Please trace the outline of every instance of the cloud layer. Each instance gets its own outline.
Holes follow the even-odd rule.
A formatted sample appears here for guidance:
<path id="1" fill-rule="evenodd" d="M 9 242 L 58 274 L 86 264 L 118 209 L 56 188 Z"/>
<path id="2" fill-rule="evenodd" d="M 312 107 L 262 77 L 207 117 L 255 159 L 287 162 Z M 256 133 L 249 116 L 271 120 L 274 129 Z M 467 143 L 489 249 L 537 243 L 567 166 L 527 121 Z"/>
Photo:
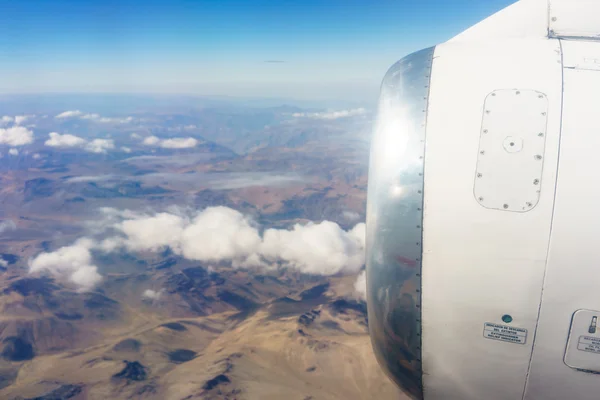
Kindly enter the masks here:
<path id="1" fill-rule="evenodd" d="M 122 118 L 116 117 L 103 117 L 96 113 L 84 113 L 79 110 L 69 110 L 61 113 L 55 116 L 56 119 L 60 119 L 64 120 L 68 119 L 77 118 L 84 120 L 90 120 L 95 122 L 104 123 L 128 123 L 133 121 L 133 117 L 126 117 Z"/>
<path id="2" fill-rule="evenodd" d="M 293 117 L 302 118 L 300 117 L 316 119 L 332 120 L 349 117 L 362 115 L 366 114 L 366 109 L 362 108 L 353 109 L 336 111 L 321 112 L 307 113 L 293 113 L 292 115 Z"/>
<path id="3" fill-rule="evenodd" d="M 173 149 L 192 148 L 196 146 L 200 142 L 196 139 L 191 137 L 185 138 L 179 138 L 161 139 L 155 136 L 150 136 L 145 138 L 142 142 L 144 145 L 151 146 L 155 146 L 163 148 Z"/>
<path id="4" fill-rule="evenodd" d="M 109 252 L 119 251 L 138 252 L 161 252 L 168 248 L 186 259 L 216 264 L 229 264 L 234 267 L 265 268 L 292 268 L 308 274 L 319 275 L 356 274 L 364 265 L 365 223 L 358 224 L 347 232 L 333 222 L 309 223 L 305 225 L 296 224 L 290 229 L 268 229 L 261 233 L 260 227 L 250 218 L 235 210 L 225 207 L 211 207 L 199 212 L 190 213 L 175 209 L 169 212 L 151 213 L 139 213 L 134 211 L 109 208 L 102 209 L 103 219 L 93 224 L 95 233 L 102 236 L 103 240 L 82 239 L 71 246 L 64 247 L 52 253 L 42 253 L 30 262 L 30 271 L 48 270 L 56 275 L 65 277 L 83 289 L 88 289 L 101 279 L 92 261 L 90 250 Z"/>

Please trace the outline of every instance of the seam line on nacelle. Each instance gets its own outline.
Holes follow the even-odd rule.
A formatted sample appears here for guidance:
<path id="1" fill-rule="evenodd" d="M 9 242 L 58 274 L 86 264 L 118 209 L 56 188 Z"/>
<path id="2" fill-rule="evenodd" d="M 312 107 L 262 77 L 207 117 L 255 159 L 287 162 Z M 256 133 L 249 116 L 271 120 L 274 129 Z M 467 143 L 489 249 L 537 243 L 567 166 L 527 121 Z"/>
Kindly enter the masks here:
<path id="1" fill-rule="evenodd" d="M 564 97 L 564 57 L 561 39 L 556 39 L 558 42 L 560 52 L 561 74 L 560 111 L 560 117 L 557 155 L 555 179 L 550 228 L 546 253 L 546 260 L 545 264 L 539 303 L 536 323 L 532 339 L 532 347 L 525 382 L 522 399 L 525 400 L 527 393 L 533 358 L 535 350 L 536 340 L 542 308 L 544 291 L 546 283 L 548 260 L 550 250 L 554 220 L 558 182 L 560 162 L 561 143 L 562 139 L 563 121 Z"/>

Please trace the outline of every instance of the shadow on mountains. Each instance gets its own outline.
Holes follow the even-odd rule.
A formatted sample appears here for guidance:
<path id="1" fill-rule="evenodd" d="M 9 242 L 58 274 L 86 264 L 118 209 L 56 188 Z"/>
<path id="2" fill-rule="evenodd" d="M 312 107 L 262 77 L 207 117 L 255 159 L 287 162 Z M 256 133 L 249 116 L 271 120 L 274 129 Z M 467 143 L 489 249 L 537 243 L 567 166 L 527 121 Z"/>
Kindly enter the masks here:
<path id="1" fill-rule="evenodd" d="M 321 304 L 327 303 L 330 299 L 325 294 L 329 288 L 329 283 L 323 283 L 301 292 L 299 296 L 301 300 L 296 300 L 289 297 L 280 298 L 271 303 L 269 310 L 269 319 L 277 319 L 302 314 Z"/>

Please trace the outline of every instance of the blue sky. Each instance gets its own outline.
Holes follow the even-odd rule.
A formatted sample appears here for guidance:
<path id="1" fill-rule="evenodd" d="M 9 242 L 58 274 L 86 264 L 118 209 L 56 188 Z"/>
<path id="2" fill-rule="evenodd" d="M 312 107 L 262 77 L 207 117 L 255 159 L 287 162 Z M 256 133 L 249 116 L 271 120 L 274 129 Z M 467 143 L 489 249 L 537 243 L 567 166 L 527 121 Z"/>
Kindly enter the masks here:
<path id="1" fill-rule="evenodd" d="M 446 40 L 482 19 L 514 2 L 510 0 L 264 0 L 129 1 L 60 0 L 14 1 L 0 0 L 0 92 L 157 92 L 244 96 L 278 96 L 309 99 L 370 97 L 377 90 L 384 73 L 390 65 L 408 53 Z"/>

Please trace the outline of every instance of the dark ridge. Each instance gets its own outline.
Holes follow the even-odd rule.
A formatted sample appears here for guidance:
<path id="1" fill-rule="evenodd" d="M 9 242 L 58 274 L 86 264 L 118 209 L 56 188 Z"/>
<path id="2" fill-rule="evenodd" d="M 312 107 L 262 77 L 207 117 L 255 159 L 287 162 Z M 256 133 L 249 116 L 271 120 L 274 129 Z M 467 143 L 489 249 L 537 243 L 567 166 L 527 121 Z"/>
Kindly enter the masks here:
<path id="1" fill-rule="evenodd" d="M 297 331 L 299 335 L 300 334 L 302 336 L 307 336 L 307 335 L 302 329 L 298 329 Z"/>
<path id="2" fill-rule="evenodd" d="M 98 293 L 91 293 L 88 297 L 84 302 L 84 304 L 87 308 L 94 309 L 98 309 L 103 308 L 109 306 L 117 306 L 118 302 L 103 295 Z"/>
<path id="3" fill-rule="evenodd" d="M 0 253 L 0 258 L 1 258 L 6 261 L 9 265 L 15 264 L 20 258 L 19 256 L 13 254 L 7 253 Z"/>
<path id="4" fill-rule="evenodd" d="M 55 192 L 53 185 L 54 181 L 44 178 L 37 178 L 35 179 L 28 180 L 25 182 L 24 189 L 25 201 L 29 201 L 38 198 L 43 198 L 52 196 Z"/>
<path id="5" fill-rule="evenodd" d="M 83 316 L 82 314 L 76 312 L 72 313 L 65 313 L 59 312 L 54 314 L 57 318 L 65 320 L 73 321 L 74 320 L 80 320 L 84 317 Z"/>
<path id="6" fill-rule="evenodd" d="M 314 314 L 310 312 L 309 312 L 301 315 L 298 319 L 298 323 L 302 325 L 307 326 L 311 325 L 317 316 L 317 315 Z"/>
<path id="7" fill-rule="evenodd" d="M 169 293 L 176 293 L 187 292 L 194 287 L 193 282 L 185 275 L 181 273 L 177 273 L 169 277 L 166 283 L 166 288 Z"/>
<path id="8" fill-rule="evenodd" d="M 360 312 L 366 316 L 367 310 L 366 303 L 354 300 L 338 299 L 330 304 L 331 309 L 335 312 L 344 314 L 349 310 Z"/>
<path id="9" fill-rule="evenodd" d="M 16 369 L 1 369 L 0 372 L 0 390 L 4 388 L 9 386 L 15 381 L 18 374 L 18 368 L 14 368 Z"/>
<path id="10" fill-rule="evenodd" d="M 215 285 L 221 285 L 225 283 L 225 279 L 222 276 L 215 272 L 211 272 L 213 273 L 210 273 L 210 278 L 213 283 L 215 283 Z"/>
<path id="11" fill-rule="evenodd" d="M 2 357 L 10 361 L 23 361 L 32 359 L 35 355 L 34 353 L 33 346 L 23 338 L 12 336 L 7 337 L 3 340 L 4 346 L 1 353 Z"/>
<path id="12" fill-rule="evenodd" d="M 27 296 L 31 294 L 35 294 L 45 296 L 51 295 L 53 291 L 54 291 L 60 288 L 53 284 L 53 279 L 46 277 L 39 278 L 25 278 L 17 280 L 11 283 L 4 291 L 6 294 L 12 292 L 17 292 L 23 296 Z"/>
<path id="13" fill-rule="evenodd" d="M 86 201 L 83 197 L 78 196 L 66 200 L 65 202 L 70 203 L 82 203 Z"/>
<path id="14" fill-rule="evenodd" d="M 316 370 L 316 366 L 313 366 L 308 368 L 307 367 L 306 372 L 312 372 Z"/>
<path id="15" fill-rule="evenodd" d="M 178 349 L 168 353 L 169 360 L 172 362 L 177 363 L 182 363 L 190 361 L 196 357 L 196 352 L 186 349 Z"/>
<path id="16" fill-rule="evenodd" d="M 141 381 L 146 380 L 147 376 L 146 368 L 140 363 L 136 361 L 131 362 L 124 360 L 126 364 L 124 368 L 118 373 L 112 376 L 113 378 L 120 379 L 125 379 L 131 381 Z"/>
<path id="17" fill-rule="evenodd" d="M 190 279 L 194 280 L 195 281 L 200 281 L 205 279 L 208 275 L 207 271 L 203 267 L 197 266 L 199 267 L 192 267 L 183 269 L 182 272 L 184 274 Z"/>
<path id="18" fill-rule="evenodd" d="M 200 322 L 192 321 L 179 321 L 182 323 L 188 325 L 196 326 L 197 327 L 208 332 L 217 334 L 222 333 L 222 331 L 218 329 L 212 327 Z"/>
<path id="19" fill-rule="evenodd" d="M 169 258 L 155 265 L 155 269 L 157 270 L 166 269 L 171 267 L 177 264 L 177 258 L 173 257 L 171 258 Z"/>
<path id="20" fill-rule="evenodd" d="M 217 295 L 219 299 L 231 305 L 241 311 L 247 311 L 256 309 L 258 305 L 254 302 L 250 300 L 235 293 L 231 292 L 227 290 L 220 290 Z"/>
<path id="21" fill-rule="evenodd" d="M 320 298 L 329 288 L 330 284 L 328 282 L 323 284 L 315 286 L 302 292 L 300 296 L 302 300 L 312 300 Z"/>
<path id="22" fill-rule="evenodd" d="M 185 326 L 180 323 L 176 322 L 169 322 L 171 323 L 166 323 L 159 326 L 164 327 L 172 330 L 179 331 L 186 331 L 187 329 Z"/>
<path id="23" fill-rule="evenodd" d="M 51 250 L 51 242 L 49 241 L 42 241 L 40 244 L 41 247 L 44 252 L 50 252 Z"/>
<path id="24" fill-rule="evenodd" d="M 221 384 L 226 384 L 231 382 L 229 378 L 225 375 L 224 374 L 220 374 L 215 377 L 209 380 L 204 384 L 202 388 L 207 391 L 211 390 Z"/>
<path id="25" fill-rule="evenodd" d="M 326 328 L 343 331 L 343 330 L 340 326 L 336 321 L 329 320 L 321 322 L 321 325 Z"/>
<path id="26" fill-rule="evenodd" d="M 127 338 L 118 343 L 114 345 L 113 350 L 118 351 L 129 351 L 138 352 L 141 348 L 142 345 L 140 341 L 131 338 Z"/>
<path id="27" fill-rule="evenodd" d="M 25 399 L 28 400 L 67 400 L 73 398 L 81 393 L 83 389 L 83 387 L 79 385 L 75 385 L 67 384 L 62 386 L 47 393 L 41 396 Z"/>
<path id="28" fill-rule="evenodd" d="M 257 275 L 253 278 L 256 280 L 260 282 L 261 283 L 265 283 L 266 280 L 269 280 L 277 284 L 284 284 L 277 278 L 272 276 L 266 275 Z"/>

